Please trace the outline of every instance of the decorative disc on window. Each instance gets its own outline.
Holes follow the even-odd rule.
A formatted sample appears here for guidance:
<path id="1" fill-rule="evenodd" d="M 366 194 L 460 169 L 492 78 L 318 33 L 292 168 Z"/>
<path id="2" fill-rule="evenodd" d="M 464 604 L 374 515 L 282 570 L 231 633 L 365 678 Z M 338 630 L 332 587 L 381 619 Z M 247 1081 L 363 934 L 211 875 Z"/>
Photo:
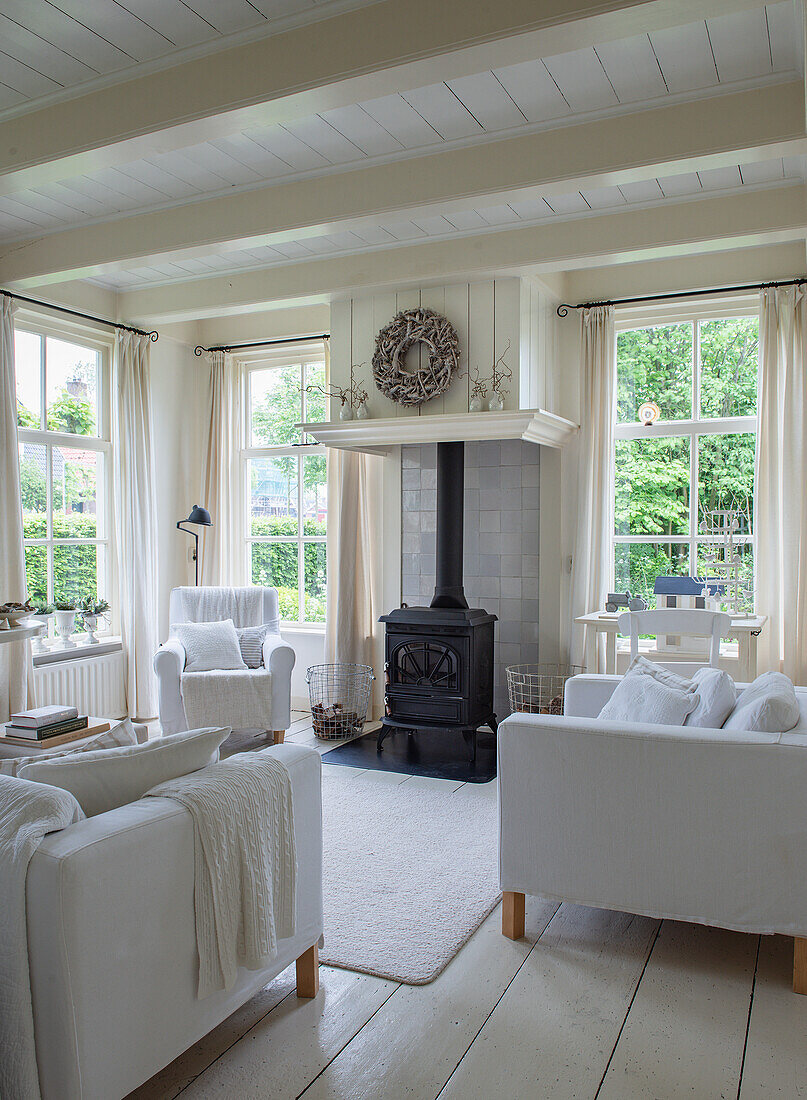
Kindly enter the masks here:
<path id="1" fill-rule="evenodd" d="M 650 426 L 658 420 L 661 414 L 660 409 L 656 403 L 652 402 L 645 402 L 638 408 L 638 419 L 646 426 Z"/>
<path id="2" fill-rule="evenodd" d="M 421 406 L 447 390 L 459 365 L 459 346 L 458 335 L 453 325 L 444 317 L 429 309 L 417 308 L 400 312 L 390 323 L 378 332 L 372 361 L 373 375 L 378 389 L 386 396 L 398 404 L 411 407 Z M 428 363 L 409 369 L 404 365 L 407 353 L 416 343 L 422 343 L 428 350 Z"/>

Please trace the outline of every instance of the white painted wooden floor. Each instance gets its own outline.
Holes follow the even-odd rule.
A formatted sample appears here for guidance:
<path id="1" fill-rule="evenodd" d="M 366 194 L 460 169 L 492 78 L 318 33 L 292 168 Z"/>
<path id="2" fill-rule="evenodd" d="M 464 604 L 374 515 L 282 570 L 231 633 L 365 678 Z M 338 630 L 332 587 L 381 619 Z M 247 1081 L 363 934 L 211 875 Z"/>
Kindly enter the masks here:
<path id="1" fill-rule="evenodd" d="M 296 999 L 293 966 L 238 1012 L 135 1093 L 131 1099 L 253 1097 L 265 1100 L 399 1100 L 493 1100 L 557 1098 L 583 1100 L 661 1100 L 729 1098 L 748 1100 L 807 1097 L 807 999 L 791 993 L 792 939 L 764 937 L 527 899 L 527 936 L 515 944 L 501 937 L 499 906 L 435 982 L 416 988 L 328 967 L 321 968 L 321 992 L 313 1002 Z M 333 746 L 315 740 L 308 716 L 299 715 L 286 739 L 313 744 L 323 753 Z M 373 772 L 379 782 L 439 785 L 444 781 Z M 480 798 L 496 798 L 495 783 L 477 786 Z"/>

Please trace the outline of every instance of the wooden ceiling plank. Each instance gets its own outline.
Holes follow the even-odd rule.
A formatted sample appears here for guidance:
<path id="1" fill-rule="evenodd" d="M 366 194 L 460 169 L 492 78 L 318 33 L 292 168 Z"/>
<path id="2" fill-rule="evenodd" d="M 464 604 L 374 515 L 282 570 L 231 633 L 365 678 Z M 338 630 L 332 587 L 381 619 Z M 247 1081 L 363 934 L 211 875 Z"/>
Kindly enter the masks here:
<path id="1" fill-rule="evenodd" d="M 621 103 L 649 100 L 667 94 L 667 88 L 647 34 L 604 44 L 596 48 L 598 56 Z"/>
<path id="2" fill-rule="evenodd" d="M 119 48 L 52 5 L 42 3 L 38 0 L 3 0 L 3 14 L 34 34 L 39 36 L 52 46 L 61 48 L 97 72 L 104 74 L 117 71 L 132 63 L 132 58 Z"/>
<path id="3" fill-rule="evenodd" d="M 281 126 L 273 126 L 262 129 L 245 131 L 246 135 L 267 149 L 281 160 L 289 164 L 293 170 L 300 171 L 328 167 L 328 161 L 314 150 Z"/>
<path id="4" fill-rule="evenodd" d="M 719 78 L 722 83 L 768 75 L 772 70 L 768 32 L 764 8 L 736 13 L 706 20 Z"/>
<path id="5" fill-rule="evenodd" d="M 68 53 L 21 26 L 0 12 L 0 40 L 4 52 L 11 55 L 21 62 L 45 74 L 60 85 L 69 86 L 91 79 L 99 74 L 94 69 L 74 58 Z"/>
<path id="6" fill-rule="evenodd" d="M 407 92 L 403 98 L 446 140 L 450 140 L 472 136 L 483 132 L 482 126 L 443 82 Z"/>
<path id="7" fill-rule="evenodd" d="M 766 12 L 774 71 L 781 73 L 790 71 L 804 73 L 804 60 L 801 35 L 797 30 L 794 9 L 792 0 L 784 0 L 780 2 L 766 5 Z"/>
<path id="8" fill-rule="evenodd" d="M 404 146 L 399 140 L 360 105 L 356 104 L 322 112 L 321 117 L 365 154 L 369 156 L 383 155 L 400 152 Z M 401 97 L 389 97 L 398 99 Z"/>
<path id="9" fill-rule="evenodd" d="M 84 25 L 137 61 L 149 60 L 163 55 L 171 49 L 171 41 L 141 20 L 135 17 L 123 5 L 106 3 L 102 0 L 90 0 L 89 4 L 84 0 L 59 0 L 59 9 L 78 23 Z"/>
<path id="10" fill-rule="evenodd" d="M 188 47 L 214 39 L 218 36 L 218 32 L 205 20 L 184 3 L 179 0 L 125 0 L 126 6 L 134 14 L 154 28 L 178 47 Z"/>
<path id="11" fill-rule="evenodd" d="M 618 99 L 598 58 L 593 47 L 589 47 L 553 57 L 544 60 L 547 69 L 560 90 L 564 98 L 575 112 L 583 112 L 605 108 L 616 104 Z"/>
<path id="12" fill-rule="evenodd" d="M 356 162 L 366 160 L 366 153 L 321 117 L 313 116 L 309 118 L 287 123 L 285 128 L 295 137 L 314 150 L 327 161 L 333 164 Z"/>
<path id="13" fill-rule="evenodd" d="M 244 0 L 227 0 L 226 4 L 218 0 L 185 0 L 191 10 L 209 22 L 222 34 L 244 30 L 264 23 L 267 19 L 256 7 Z"/>
<path id="14" fill-rule="evenodd" d="M 650 39 L 667 86 L 672 94 L 713 86 L 719 83 L 705 22 L 650 32 Z"/>
<path id="15" fill-rule="evenodd" d="M 360 106 L 381 126 L 390 133 L 405 148 L 425 147 L 432 144 L 440 143 L 443 139 L 431 125 L 398 93 L 363 102 Z"/>
<path id="16" fill-rule="evenodd" d="M 463 103 L 467 109 L 487 131 L 523 126 L 527 118 L 498 79 L 490 71 L 476 75 L 450 80 L 447 85 Z"/>

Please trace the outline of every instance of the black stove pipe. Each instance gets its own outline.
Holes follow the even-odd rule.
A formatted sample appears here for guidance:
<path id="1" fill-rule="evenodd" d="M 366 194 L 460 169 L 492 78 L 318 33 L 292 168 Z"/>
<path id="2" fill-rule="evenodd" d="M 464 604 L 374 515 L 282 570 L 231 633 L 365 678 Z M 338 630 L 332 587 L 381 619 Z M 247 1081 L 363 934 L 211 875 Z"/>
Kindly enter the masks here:
<path id="1" fill-rule="evenodd" d="M 436 565 L 436 587 L 430 606 L 434 608 L 457 608 L 464 609 L 468 607 L 463 588 L 463 525 L 464 503 L 464 442 L 438 442 L 437 449 Z"/>

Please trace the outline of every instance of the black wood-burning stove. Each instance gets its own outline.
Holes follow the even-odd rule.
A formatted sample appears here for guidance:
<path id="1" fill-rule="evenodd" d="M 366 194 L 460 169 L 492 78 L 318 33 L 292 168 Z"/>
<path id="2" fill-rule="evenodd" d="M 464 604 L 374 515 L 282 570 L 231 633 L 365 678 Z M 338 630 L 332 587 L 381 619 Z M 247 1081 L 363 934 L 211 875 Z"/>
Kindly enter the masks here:
<path id="1" fill-rule="evenodd" d="M 386 625 L 385 654 L 385 717 L 376 741 L 380 752 L 385 736 L 394 728 L 415 732 L 461 729 L 472 742 L 475 757 L 477 728 L 485 723 L 496 731 L 496 718 L 493 712 L 493 665 L 495 616 L 480 609 L 469 609 L 463 590 L 463 531 L 464 443 L 452 442 L 437 445 L 437 507 L 436 586 L 430 607 L 401 607 L 380 618 Z"/>

